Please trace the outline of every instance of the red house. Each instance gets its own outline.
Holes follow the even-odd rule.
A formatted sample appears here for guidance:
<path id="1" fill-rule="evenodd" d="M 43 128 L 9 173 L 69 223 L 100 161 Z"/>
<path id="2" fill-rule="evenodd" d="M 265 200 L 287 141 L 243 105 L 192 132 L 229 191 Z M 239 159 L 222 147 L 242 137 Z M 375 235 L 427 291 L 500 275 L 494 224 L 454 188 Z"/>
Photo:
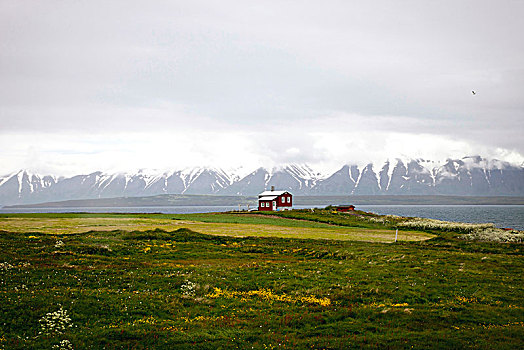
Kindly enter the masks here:
<path id="1" fill-rule="evenodd" d="M 354 211 L 355 209 L 356 208 L 352 205 L 341 205 L 339 206 L 334 206 L 333 208 L 338 212 L 345 212 Z"/>
<path id="2" fill-rule="evenodd" d="M 291 210 L 292 208 L 292 194 L 287 191 L 275 191 L 273 185 L 270 191 L 265 191 L 259 194 L 258 203 L 258 211 L 268 211 Z"/>

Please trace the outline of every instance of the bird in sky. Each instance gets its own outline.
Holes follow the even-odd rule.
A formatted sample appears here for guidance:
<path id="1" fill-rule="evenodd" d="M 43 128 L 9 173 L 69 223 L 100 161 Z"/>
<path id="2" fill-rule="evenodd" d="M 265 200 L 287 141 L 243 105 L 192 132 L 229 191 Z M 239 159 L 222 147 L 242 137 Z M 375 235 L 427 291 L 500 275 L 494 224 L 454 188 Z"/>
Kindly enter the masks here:
<path id="1" fill-rule="evenodd" d="M 471 91 L 473 95 L 476 95 L 476 92 L 472 90 L 473 91 Z"/>

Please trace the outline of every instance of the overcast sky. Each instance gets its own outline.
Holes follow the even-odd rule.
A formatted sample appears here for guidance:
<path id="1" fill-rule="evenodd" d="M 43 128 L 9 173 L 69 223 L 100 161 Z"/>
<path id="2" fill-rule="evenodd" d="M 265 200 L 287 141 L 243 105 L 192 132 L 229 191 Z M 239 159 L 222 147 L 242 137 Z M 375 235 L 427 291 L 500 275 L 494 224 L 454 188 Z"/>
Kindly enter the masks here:
<path id="1" fill-rule="evenodd" d="M 66 175 L 97 170 L 128 171 L 141 168 L 174 169 L 197 165 L 252 168 L 294 162 L 310 164 L 314 168 L 331 172 L 346 163 L 362 163 L 398 157 L 441 160 L 475 154 L 520 163 L 524 162 L 524 20 L 524 1 L 387 1 L 91 1 L 0 1 L 0 175 L 24 168 L 39 172 Z"/>

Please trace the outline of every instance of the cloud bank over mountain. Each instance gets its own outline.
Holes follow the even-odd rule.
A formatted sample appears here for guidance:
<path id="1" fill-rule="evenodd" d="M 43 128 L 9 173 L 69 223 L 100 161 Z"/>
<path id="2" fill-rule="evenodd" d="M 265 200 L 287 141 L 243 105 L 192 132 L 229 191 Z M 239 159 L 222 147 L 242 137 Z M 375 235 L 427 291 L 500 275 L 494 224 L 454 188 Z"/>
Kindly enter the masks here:
<path id="1" fill-rule="evenodd" d="M 266 1 L 262 4 L 240 1 L 176 1 L 147 3 L 135 1 L 44 2 L 7 0 L 0 3 L 0 160 L 2 174 L 22 168 L 39 172 L 72 175 L 97 168 L 106 172 L 133 171 L 138 166 L 167 170 L 186 166 L 269 167 L 288 162 L 307 163 L 332 172 L 349 158 L 363 166 L 370 161 L 377 163 L 397 157 L 433 159 L 458 158 L 465 154 L 477 154 L 518 163 L 524 161 L 524 99 L 524 43 L 516 33 L 524 33 L 524 3 L 481 0 L 425 2 L 357 1 Z"/>

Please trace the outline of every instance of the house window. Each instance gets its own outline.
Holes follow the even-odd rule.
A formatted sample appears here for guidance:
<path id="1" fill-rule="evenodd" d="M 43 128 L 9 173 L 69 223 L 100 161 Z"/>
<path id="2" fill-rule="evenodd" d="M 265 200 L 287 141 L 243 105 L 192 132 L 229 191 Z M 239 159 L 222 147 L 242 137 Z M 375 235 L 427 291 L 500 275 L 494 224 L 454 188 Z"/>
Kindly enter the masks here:
<path id="1" fill-rule="evenodd" d="M 286 197 L 281 197 L 281 203 L 285 203 L 286 201 Z"/>
<path id="2" fill-rule="evenodd" d="M 287 203 L 291 203 L 291 197 L 287 197 Z"/>

